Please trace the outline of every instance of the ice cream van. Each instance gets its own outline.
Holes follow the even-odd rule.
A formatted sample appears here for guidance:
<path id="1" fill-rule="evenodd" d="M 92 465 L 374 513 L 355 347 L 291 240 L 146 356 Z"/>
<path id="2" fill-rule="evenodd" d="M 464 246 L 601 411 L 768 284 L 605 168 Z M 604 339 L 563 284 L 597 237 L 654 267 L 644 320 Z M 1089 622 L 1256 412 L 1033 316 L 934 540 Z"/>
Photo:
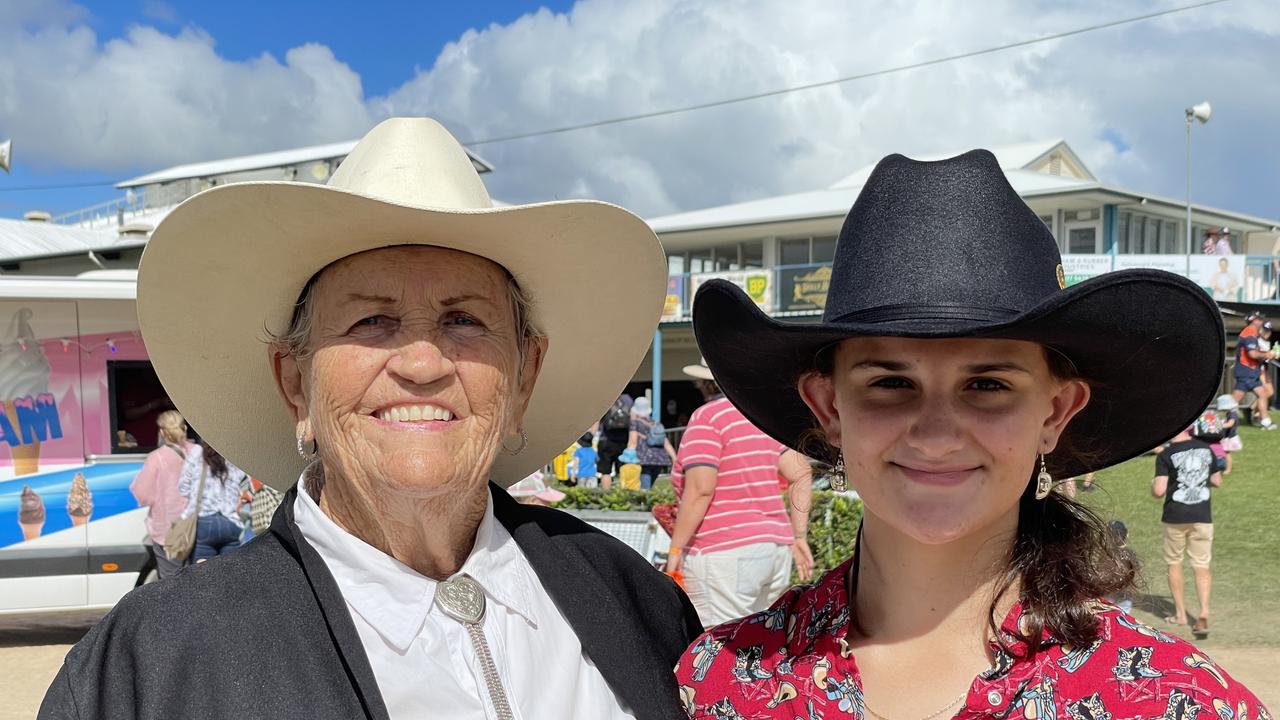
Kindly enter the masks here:
<path id="1" fill-rule="evenodd" d="M 157 443 L 156 416 L 171 406 L 148 361 L 138 329 L 135 305 L 136 277 L 132 271 L 105 271 L 74 278 L 0 277 L 0 451 L 0 613 L 112 606 L 120 597 L 150 576 L 154 565 L 147 545 L 146 508 L 140 508 L 128 488 L 147 454 Z"/>

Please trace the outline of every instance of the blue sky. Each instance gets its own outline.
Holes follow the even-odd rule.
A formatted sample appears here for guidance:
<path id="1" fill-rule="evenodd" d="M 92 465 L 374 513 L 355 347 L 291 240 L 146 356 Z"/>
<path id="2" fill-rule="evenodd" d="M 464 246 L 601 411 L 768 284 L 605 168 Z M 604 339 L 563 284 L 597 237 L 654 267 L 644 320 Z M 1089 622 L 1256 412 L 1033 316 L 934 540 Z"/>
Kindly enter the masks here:
<path id="1" fill-rule="evenodd" d="M 510 22 L 541 7 L 562 12 L 573 5 L 569 0 L 534 2 L 487 0 L 483 2 L 385 2 L 349 3 L 290 0 L 266 2 L 243 0 L 170 0 L 92 0 L 78 3 L 85 11 L 80 20 L 97 34 L 100 42 L 123 36 L 130 26 L 147 25 L 172 34 L 194 26 L 214 37 L 218 53 L 229 60 L 246 61 L 267 53 L 281 58 L 289 49 L 313 42 L 322 42 L 360 75 L 367 96 L 383 95 L 411 78 L 416 67 L 429 67 L 445 44 L 455 40 L 469 29 Z M 142 164 L 123 172 L 104 172 L 92 169 L 31 166 L 21 136 L 16 141 L 16 167 L 11 176 L 0 175 L 0 186 L 52 185 L 112 182 L 156 168 Z M 0 192 L 0 217 L 20 217 L 26 210 L 38 208 L 61 212 L 115 199 L 121 193 L 109 186 L 28 192 Z M 0 124 L 0 141 L 7 137 L 5 128 Z"/>
<path id="2" fill-rule="evenodd" d="M 462 138 L 492 137 L 754 93 L 990 47 L 1186 4 L 1192 0 L 1140 0 L 1118 5 L 1107 0 L 991 0 L 977 13 L 968 2 L 873 0 L 838 4 L 822 0 L 559 0 L 555 2 L 278 2 L 5 0 L 0 15 L 0 136 L 15 139 L 15 172 L 0 176 L 0 216 L 15 217 L 32 208 L 61 213 L 120 196 L 107 186 L 43 192 L 4 190 L 31 185 L 116 181 L 181 163 L 357 138 L 389 115 L 434 115 Z M 1206 99 L 1215 105 L 1211 123 L 1195 127 L 1195 201 L 1262 217 L 1280 218 L 1280 100 L 1273 69 L 1280 66 L 1280 6 L 1273 0 L 1233 0 L 1176 15 L 923 69 L 694 113 L 477 148 L 498 170 L 485 179 L 494 195 L 512 203 L 579 196 L 610 200 L 650 216 L 823 187 L 893 151 L 921 155 L 1064 137 L 1104 182 L 1179 200 L 1185 192 L 1184 107 Z"/>

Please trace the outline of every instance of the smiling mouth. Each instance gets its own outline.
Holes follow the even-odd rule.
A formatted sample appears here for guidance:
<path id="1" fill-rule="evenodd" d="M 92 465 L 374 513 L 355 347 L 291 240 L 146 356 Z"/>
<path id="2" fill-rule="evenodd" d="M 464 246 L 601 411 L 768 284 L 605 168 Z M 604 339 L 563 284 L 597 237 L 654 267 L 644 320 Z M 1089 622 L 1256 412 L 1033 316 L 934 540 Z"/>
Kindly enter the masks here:
<path id="1" fill-rule="evenodd" d="M 442 422 L 450 422 L 453 418 L 453 413 L 447 409 L 430 404 L 417 404 L 415 405 L 399 405 L 377 411 L 374 415 L 377 419 L 386 422 L 411 423 Z"/>
<path id="2" fill-rule="evenodd" d="M 942 471 L 932 471 L 912 468 L 907 466 L 895 464 L 905 477 L 912 481 L 922 484 L 936 486 L 953 486 L 961 484 L 970 478 L 979 468 L 972 468 Z"/>

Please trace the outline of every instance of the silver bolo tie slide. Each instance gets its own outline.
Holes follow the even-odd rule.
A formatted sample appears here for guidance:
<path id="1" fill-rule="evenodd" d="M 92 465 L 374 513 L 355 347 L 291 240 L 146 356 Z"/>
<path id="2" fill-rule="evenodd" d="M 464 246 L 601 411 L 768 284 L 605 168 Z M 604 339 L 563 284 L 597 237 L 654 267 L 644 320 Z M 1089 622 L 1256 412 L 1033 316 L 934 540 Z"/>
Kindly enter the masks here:
<path id="1" fill-rule="evenodd" d="M 462 624 L 468 634 L 481 665 L 486 686 L 499 720 L 513 720 L 514 716 L 501 683 L 482 625 L 486 607 L 486 598 L 479 583 L 467 575 L 461 575 L 438 584 L 435 600 L 445 614 Z"/>

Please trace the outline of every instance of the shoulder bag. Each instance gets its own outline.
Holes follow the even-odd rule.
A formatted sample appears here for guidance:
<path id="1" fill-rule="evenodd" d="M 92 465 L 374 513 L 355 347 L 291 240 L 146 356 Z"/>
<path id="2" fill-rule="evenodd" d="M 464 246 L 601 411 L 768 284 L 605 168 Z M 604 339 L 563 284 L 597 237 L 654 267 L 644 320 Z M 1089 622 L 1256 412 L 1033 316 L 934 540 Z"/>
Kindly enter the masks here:
<path id="1" fill-rule="evenodd" d="M 201 473 L 193 512 L 188 516 L 174 521 L 166 534 L 164 546 L 165 554 L 168 559 L 180 564 L 184 563 L 193 551 L 195 543 L 198 518 L 207 471 L 207 465 L 201 460 Z"/>

